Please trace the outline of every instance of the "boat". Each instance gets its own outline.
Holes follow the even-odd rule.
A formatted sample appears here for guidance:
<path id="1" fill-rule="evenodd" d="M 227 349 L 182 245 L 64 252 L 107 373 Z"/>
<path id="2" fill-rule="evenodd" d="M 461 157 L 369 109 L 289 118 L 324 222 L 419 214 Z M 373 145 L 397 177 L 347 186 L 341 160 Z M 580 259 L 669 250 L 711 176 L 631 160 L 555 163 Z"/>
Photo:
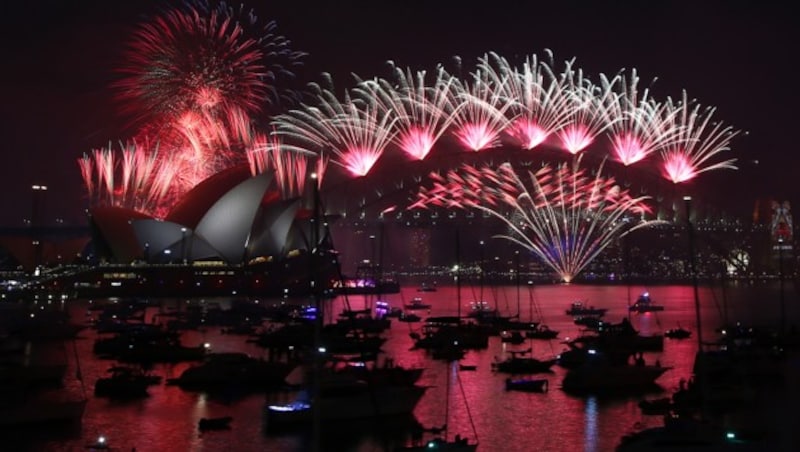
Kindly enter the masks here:
<path id="1" fill-rule="evenodd" d="M 231 416 L 223 416 L 225 417 L 207 418 L 201 418 L 198 423 L 198 429 L 202 432 L 212 430 L 226 430 L 231 428 L 230 425 L 233 419 Z"/>
<path id="2" fill-rule="evenodd" d="M 434 285 L 429 285 L 426 283 L 422 283 L 420 287 L 416 290 L 419 292 L 433 292 L 437 291 L 437 287 Z"/>
<path id="3" fill-rule="evenodd" d="M 557 362 L 556 358 L 544 360 L 540 360 L 529 356 L 523 356 L 532 352 L 531 347 L 525 350 L 515 351 L 507 351 L 511 356 L 503 360 L 496 359 L 492 364 L 493 369 L 500 372 L 515 374 L 526 373 L 537 373 L 550 372 L 553 365 Z"/>
<path id="4" fill-rule="evenodd" d="M 506 390 L 511 390 L 529 392 L 547 392 L 549 384 L 547 379 L 527 378 L 518 378 L 514 379 L 508 377 L 505 381 L 505 386 Z"/>
<path id="5" fill-rule="evenodd" d="M 422 319 L 422 317 L 412 312 L 410 313 L 402 312 L 397 320 L 402 322 L 411 323 L 420 322 Z"/>
<path id="6" fill-rule="evenodd" d="M 160 377 L 145 373 L 142 369 L 128 366 L 114 366 L 109 369 L 111 376 L 100 378 L 95 382 L 95 395 L 100 397 L 121 398 L 129 398 L 146 397 L 148 394 L 147 388 L 151 385 L 160 383 Z"/>
<path id="7" fill-rule="evenodd" d="M 525 333 L 525 337 L 533 339 L 554 339 L 558 336 L 559 332 L 555 330 L 550 329 L 547 325 L 539 324 L 533 328 L 526 331 Z"/>
<path id="8" fill-rule="evenodd" d="M 570 308 L 565 311 L 567 315 L 584 317 L 587 316 L 603 316 L 609 310 L 606 308 L 599 308 L 589 305 L 584 304 L 582 301 L 576 301 L 570 304 Z"/>
<path id="9" fill-rule="evenodd" d="M 514 344 L 521 344 L 525 342 L 525 336 L 519 331 L 502 331 L 500 334 L 501 342 L 505 343 Z"/>
<path id="10" fill-rule="evenodd" d="M 457 433 L 453 438 L 449 438 L 448 426 L 450 419 L 451 379 L 452 381 L 451 372 L 448 371 L 444 404 L 445 406 L 445 415 L 444 424 L 440 427 L 426 429 L 420 428 L 412 433 L 412 444 L 407 446 L 394 449 L 397 451 L 411 451 L 415 452 L 434 451 L 446 451 L 473 452 L 477 450 L 478 444 L 478 439 L 468 405 L 466 411 L 473 429 L 474 442 L 466 438 Z M 424 434 L 426 431 L 436 435 L 435 437 L 423 441 Z M 457 370 L 455 373 L 457 381 L 461 387 L 461 380 Z M 463 403 L 467 404 L 466 398 Z M 461 394 L 464 394 L 462 387 Z"/>
<path id="11" fill-rule="evenodd" d="M 629 355 L 641 351 L 663 351 L 663 346 L 664 338 L 663 334 L 657 334 L 645 336 L 640 334 L 632 325 L 628 318 L 623 318 L 621 322 L 617 323 L 611 323 L 603 322 L 596 331 L 589 334 L 584 334 L 573 341 L 598 349 L 608 352 L 612 352 Z"/>
<path id="12" fill-rule="evenodd" d="M 629 310 L 632 312 L 643 313 L 650 312 L 663 311 L 665 306 L 653 304 L 652 300 L 650 296 L 649 292 L 644 292 L 639 296 L 634 304 L 629 307 Z"/>
<path id="13" fill-rule="evenodd" d="M 370 384 L 366 381 L 346 376 L 333 376 L 329 375 L 320 382 L 320 391 L 318 400 L 314 401 L 309 391 L 304 390 L 299 393 L 296 399 L 288 403 L 268 403 L 264 411 L 267 428 L 279 428 L 311 422 L 315 403 L 319 403 L 318 407 L 319 419 L 324 422 L 342 421 L 404 415 L 410 415 L 428 388 L 416 385 L 382 384 Z"/>
<path id="14" fill-rule="evenodd" d="M 678 327 L 666 330 L 664 333 L 664 336 L 673 339 L 685 339 L 690 337 L 691 333 L 688 329 L 678 326 Z"/>
<path id="15" fill-rule="evenodd" d="M 404 305 L 405 309 L 410 310 L 422 310 L 431 308 L 431 304 L 424 303 L 421 297 L 414 297 L 411 302 Z"/>
<path id="16" fill-rule="evenodd" d="M 222 389 L 233 386 L 242 389 L 274 389 L 284 385 L 285 379 L 294 367 L 284 362 L 270 361 L 252 357 L 245 353 L 230 352 L 228 353 L 211 353 L 206 356 L 204 362 L 185 369 L 178 378 L 168 380 L 168 384 L 177 385 L 184 389 L 193 390 L 207 390 Z"/>
<path id="17" fill-rule="evenodd" d="M 583 364 L 569 369 L 562 381 L 562 388 L 566 391 L 585 392 L 608 391 L 639 391 L 658 387 L 656 380 L 672 367 L 663 367 L 659 364 L 651 365 L 645 364 L 640 354 L 635 364 L 626 363 L 618 364 L 608 360 L 601 352 L 592 355 Z"/>

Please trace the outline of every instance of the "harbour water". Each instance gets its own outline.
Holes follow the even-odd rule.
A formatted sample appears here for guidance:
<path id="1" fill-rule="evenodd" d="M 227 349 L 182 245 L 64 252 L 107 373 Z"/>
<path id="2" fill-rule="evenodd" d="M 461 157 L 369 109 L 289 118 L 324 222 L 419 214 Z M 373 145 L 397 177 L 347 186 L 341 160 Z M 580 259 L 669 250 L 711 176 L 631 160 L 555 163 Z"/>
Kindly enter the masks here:
<path id="1" fill-rule="evenodd" d="M 661 417 L 643 415 L 637 403 L 642 399 L 668 396 L 690 375 L 697 346 L 694 287 L 686 285 L 635 286 L 613 285 L 485 286 L 482 298 L 506 315 L 519 313 L 521 320 L 532 318 L 560 332 L 556 340 L 534 340 L 511 346 L 492 336 L 487 350 L 469 351 L 460 363 L 475 365 L 475 370 L 459 370 L 459 365 L 431 359 L 423 350 L 412 350 L 411 332 L 418 330 L 422 324 L 393 321 L 382 350 L 401 366 L 426 368 L 419 383 L 429 387 L 410 419 L 323 426 L 321 435 L 327 451 L 387 451 L 410 440 L 411 425 L 418 423 L 425 427 L 440 426 L 447 420 L 448 434 L 478 439 L 480 451 L 613 451 L 622 436 L 632 431 L 661 424 Z M 148 398 L 129 401 L 111 401 L 91 395 L 94 384 L 115 362 L 95 358 L 92 348 L 98 333 L 90 327 L 79 334 L 68 372 L 73 377 L 79 369 L 89 399 L 80 429 L 67 431 L 3 431 L 3 443 L 11 450 L 83 451 L 102 434 L 113 451 L 309 451 L 312 436 L 309 430 L 275 433 L 264 427 L 262 414 L 266 402 L 291 400 L 293 393 L 241 394 L 233 390 L 212 396 L 162 384 L 150 387 Z M 554 357 L 566 347 L 560 342 L 581 335 L 581 329 L 565 311 L 574 300 L 609 309 L 604 319 L 614 323 L 628 317 L 628 307 L 643 291 L 649 291 L 654 303 L 664 305 L 664 311 L 630 315 L 632 325 L 644 335 L 659 334 L 678 325 L 693 331 L 692 338 L 680 340 L 665 339 L 663 352 L 645 352 L 644 359 L 671 368 L 656 381 L 661 389 L 645 394 L 616 394 L 572 395 L 560 389 L 565 370 L 555 365 L 552 373 L 539 374 L 550 381 L 547 393 L 508 392 L 504 386 L 506 375 L 492 371 L 492 361 L 507 356 L 506 352 L 531 347 L 534 358 Z M 800 325 L 800 306 L 793 286 L 787 284 L 783 295 L 776 284 L 736 283 L 726 287 L 699 287 L 703 336 L 707 342 L 718 336 L 717 329 L 726 322 L 780 328 L 782 314 L 786 330 Z M 453 285 L 440 284 L 436 292 L 417 292 L 418 285 L 405 285 L 400 293 L 381 296 L 393 306 L 401 306 L 418 296 L 432 305 L 428 312 L 417 312 L 422 316 L 467 314 L 470 302 L 481 297 L 477 287 L 462 287 L 459 293 Z M 214 352 L 243 351 L 257 357 L 267 352 L 238 335 L 223 334 L 218 327 L 183 332 L 182 343 L 189 346 L 209 343 Z M 769 434 L 784 435 L 779 444 L 796 444 L 797 433 L 780 425 L 795 417 L 781 411 L 797 392 L 793 387 L 775 387 L 774 422 Z M 372 305 L 376 296 L 347 296 L 326 302 L 332 319 L 346 307 L 360 309 Z M 230 430 L 198 432 L 199 419 L 231 415 L 233 419 Z M 75 323 L 89 320 L 89 300 L 69 300 L 66 305 Z M 192 363 L 155 366 L 152 371 L 166 379 L 176 377 Z M 148 307 L 147 322 L 164 307 L 178 308 L 201 300 L 164 300 L 162 307 Z M 225 307 L 229 299 L 205 299 Z M 281 300 L 258 300 L 262 303 L 275 303 Z M 444 403 L 449 392 L 450 404 Z"/>

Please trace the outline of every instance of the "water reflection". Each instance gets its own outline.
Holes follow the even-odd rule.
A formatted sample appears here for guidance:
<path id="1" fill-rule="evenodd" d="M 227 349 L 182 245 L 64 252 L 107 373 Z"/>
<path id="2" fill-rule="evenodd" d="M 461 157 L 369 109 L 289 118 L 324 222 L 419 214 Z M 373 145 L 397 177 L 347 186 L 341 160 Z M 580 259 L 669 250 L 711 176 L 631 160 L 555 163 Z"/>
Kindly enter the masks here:
<path id="1" fill-rule="evenodd" d="M 598 436 L 597 424 L 598 420 L 597 398 L 594 396 L 589 396 L 585 402 L 585 409 L 584 413 L 585 423 L 585 434 L 584 436 L 585 452 L 593 452 L 597 450 Z"/>
<path id="2" fill-rule="evenodd" d="M 493 336 L 486 350 L 470 350 L 461 362 L 475 365 L 475 371 L 459 371 L 458 366 L 431 359 L 423 350 L 412 350 L 411 332 L 418 331 L 420 324 L 393 321 L 382 350 L 401 366 L 426 368 L 419 383 L 429 387 L 411 418 L 324 425 L 322 438 L 336 451 L 383 451 L 408 442 L 414 428 L 441 425 L 446 418 L 449 434 L 469 435 L 475 429 L 480 443 L 479 450 L 508 452 L 538 450 L 557 451 L 612 451 L 621 437 L 635 427 L 643 428 L 659 424 L 659 418 L 643 415 L 637 405 L 642 394 L 622 394 L 609 398 L 569 394 L 560 389 L 565 370 L 554 365 L 552 373 L 541 375 L 549 381 L 548 393 L 528 393 L 505 390 L 505 375 L 492 371 L 492 362 L 509 350 L 532 347 L 534 357 L 555 356 L 564 349 L 562 340 L 579 336 L 583 332 L 564 311 L 573 300 L 584 300 L 595 306 L 610 308 L 605 318 L 615 323 L 628 316 L 628 286 L 563 285 L 530 287 L 529 299 L 536 301 L 537 309 L 518 309 L 516 286 L 493 286 L 483 295 L 505 315 L 519 313 L 522 320 L 540 320 L 560 333 L 557 340 L 533 340 L 514 347 Z M 39 434 L 34 450 L 80 450 L 103 434 L 115 450 L 174 450 L 301 451 L 310 449 L 309 429 L 291 432 L 272 432 L 265 430 L 261 417 L 265 401 L 290 401 L 293 393 L 252 394 L 232 392 L 214 396 L 163 384 L 152 388 L 147 399 L 121 403 L 90 397 L 79 437 L 49 439 Z M 692 286 L 633 287 L 629 289 L 634 297 L 647 288 L 655 300 L 667 308 L 662 312 L 630 315 L 631 323 L 644 334 L 658 334 L 678 324 L 692 330 L 696 329 Z M 776 324 L 777 294 L 774 288 L 729 287 L 725 297 L 727 318 L 765 325 Z M 695 340 L 665 340 L 663 352 L 646 352 L 643 359 L 673 368 L 657 380 L 656 396 L 677 389 L 680 380 L 689 378 L 697 345 Z M 243 351 L 255 357 L 267 357 L 267 351 L 246 341 L 246 336 L 222 334 L 219 328 L 207 327 L 197 331 L 185 331 L 180 340 L 189 346 L 209 342 L 215 352 Z M 98 332 L 87 329 L 76 342 L 85 382 L 90 392 L 95 382 L 114 362 L 98 359 L 91 350 Z M 422 295 L 433 307 L 420 315 L 453 315 L 468 308 L 474 297 L 458 295 L 454 287 L 438 285 L 438 291 Z M 723 300 L 717 288 L 701 288 L 704 337 L 713 339 L 717 327 L 725 323 L 718 301 Z M 327 302 L 326 318 L 332 322 L 345 307 L 355 310 L 373 306 L 376 297 L 353 296 Z M 232 430 L 199 434 L 197 424 L 200 418 L 233 416 Z M 152 370 L 166 379 L 179 376 L 190 363 L 156 364 Z M 392 306 L 401 306 L 419 294 L 412 284 L 400 293 L 381 297 Z M 185 309 L 185 301 L 170 300 L 163 308 L 148 308 L 146 322 L 168 309 Z M 88 302 L 68 302 L 73 319 L 86 319 Z M 788 325 L 798 322 L 800 307 L 787 304 Z M 216 300 L 224 310 L 230 307 L 230 300 Z"/>

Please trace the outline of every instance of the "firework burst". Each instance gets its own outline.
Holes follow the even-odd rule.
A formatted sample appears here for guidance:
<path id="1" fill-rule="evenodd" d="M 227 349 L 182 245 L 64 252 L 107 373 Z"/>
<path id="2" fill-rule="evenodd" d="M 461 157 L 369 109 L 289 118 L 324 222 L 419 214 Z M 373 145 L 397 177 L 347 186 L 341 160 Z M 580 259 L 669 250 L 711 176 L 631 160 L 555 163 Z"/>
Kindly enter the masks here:
<path id="1" fill-rule="evenodd" d="M 472 74 L 469 82 L 457 80 L 457 92 L 461 107 L 456 111 L 452 112 L 455 129 L 454 134 L 463 145 L 473 151 L 477 151 L 498 146 L 500 142 L 500 134 L 507 126 L 510 120 L 505 115 L 516 101 L 504 96 L 501 86 L 507 82 L 506 77 L 499 81 L 491 79 L 489 71 L 478 70 Z"/>
<path id="2" fill-rule="evenodd" d="M 423 160 L 429 154 L 435 144 L 451 124 L 453 120 L 452 112 L 458 111 L 461 107 L 455 104 L 454 79 L 441 68 L 437 69 L 435 78 L 432 84 L 427 84 L 425 71 L 413 72 L 409 69 L 404 70 L 390 63 L 394 77 L 390 80 L 382 79 L 362 82 L 359 88 L 362 97 L 376 99 L 378 106 L 387 112 L 392 112 L 398 119 L 395 125 L 398 131 L 395 137 L 396 145 L 414 160 Z"/>
<path id="3" fill-rule="evenodd" d="M 699 104 L 688 101 L 686 92 L 684 90 L 681 101 L 675 102 L 669 98 L 665 104 L 670 111 L 678 113 L 671 115 L 679 134 L 675 140 L 661 152 L 663 161 L 663 170 L 666 178 L 676 184 L 685 182 L 704 172 L 719 169 L 736 169 L 735 159 L 730 159 L 715 161 L 718 156 L 724 152 L 730 150 L 730 141 L 740 132 L 720 122 L 713 122 L 712 118 L 716 110 L 715 108 L 702 108 Z"/>
<path id="4" fill-rule="evenodd" d="M 600 76 L 604 92 L 610 92 L 619 89 L 619 93 L 607 97 L 608 103 L 606 107 L 611 121 L 608 125 L 608 132 L 615 158 L 624 165 L 628 166 L 640 161 L 671 143 L 679 137 L 680 129 L 675 122 L 675 115 L 680 111 L 658 103 L 649 97 L 649 90 L 645 89 L 640 95 L 638 87 L 639 79 L 634 69 L 627 78 L 623 75 L 610 80 L 604 76 Z"/>
<path id="5" fill-rule="evenodd" d="M 511 123 L 505 131 L 522 147 L 529 150 L 541 144 L 551 135 L 566 125 L 570 117 L 568 97 L 562 94 L 563 85 L 552 71 L 552 53 L 546 52 L 550 64 L 541 60 L 535 55 L 527 57 L 521 68 L 512 67 L 505 58 L 493 53 L 481 60 L 479 65 L 488 75 L 496 86 L 502 91 L 505 98 L 516 100 L 508 110 Z"/>
<path id="6" fill-rule="evenodd" d="M 582 69 L 573 69 L 574 59 L 567 62 L 559 82 L 563 89 L 558 92 L 564 98 L 560 101 L 567 102 L 570 113 L 568 123 L 557 132 L 561 141 L 562 147 L 573 155 L 583 150 L 595 140 L 596 136 L 612 123 L 616 119 L 609 116 L 609 111 L 606 107 L 614 93 L 610 88 L 614 83 L 609 83 L 605 86 L 596 86 L 589 79 L 584 77 Z"/>
<path id="7" fill-rule="evenodd" d="M 324 88 L 318 84 L 312 84 L 311 89 L 315 92 L 316 106 L 303 105 L 301 109 L 291 111 L 287 114 L 278 116 L 274 121 L 278 134 L 298 140 L 324 154 L 331 153 L 336 157 L 331 161 L 346 169 L 352 176 L 365 176 L 378 160 L 395 135 L 393 127 L 398 118 L 389 111 L 380 108 L 374 98 L 353 98 L 349 93 L 345 93 L 343 101 L 338 99 L 332 89 Z"/>
<path id="8" fill-rule="evenodd" d="M 510 163 L 504 163 L 498 168 L 465 166 L 442 175 L 432 174 L 432 188 L 421 190 L 412 208 L 435 206 L 454 208 L 476 209 L 500 220 L 508 226 L 509 234 L 495 237 L 508 240 L 536 254 L 566 282 L 573 280 L 594 258 L 616 239 L 636 229 L 657 224 L 657 220 L 645 220 L 643 216 L 651 211 L 646 203 L 649 197 L 633 197 L 619 186 L 614 179 L 601 177 L 602 163 L 594 175 L 580 168 L 580 156 L 571 164 L 565 164 L 555 167 L 546 165 L 535 171 L 527 171 L 526 177 L 520 177 Z"/>
<path id="9" fill-rule="evenodd" d="M 200 0 L 180 8 L 169 10 L 150 21 L 143 23 L 135 33 L 127 53 L 127 64 L 119 70 L 123 76 L 116 85 L 127 112 L 143 122 L 157 121 L 200 108 L 239 109 L 249 114 L 261 111 L 264 105 L 279 96 L 274 82 L 280 77 L 291 73 L 289 68 L 298 63 L 303 54 L 291 50 L 289 41 L 275 33 L 274 21 L 260 28 L 252 11 L 230 7 L 226 3 Z"/>

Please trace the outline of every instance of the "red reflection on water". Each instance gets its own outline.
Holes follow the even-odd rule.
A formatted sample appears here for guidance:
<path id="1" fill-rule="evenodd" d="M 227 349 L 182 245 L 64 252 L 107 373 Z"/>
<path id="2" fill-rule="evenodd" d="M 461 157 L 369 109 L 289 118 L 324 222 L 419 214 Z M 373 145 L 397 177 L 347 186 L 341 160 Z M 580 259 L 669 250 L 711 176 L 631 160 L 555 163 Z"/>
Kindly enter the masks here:
<path id="1" fill-rule="evenodd" d="M 622 436 L 634 428 L 660 425 L 658 416 L 643 416 L 637 404 L 644 397 L 662 397 L 677 387 L 681 379 L 689 379 L 697 345 L 695 304 L 692 286 L 589 286 L 576 285 L 526 286 L 518 292 L 516 286 L 490 286 L 484 292 L 484 299 L 506 316 L 519 313 L 521 320 L 541 321 L 560 334 L 555 341 L 534 340 L 520 345 L 503 344 L 498 337 L 491 337 L 487 350 L 469 351 L 461 363 L 476 365 L 475 371 L 461 371 L 458 367 L 430 359 L 423 350 L 413 350 L 409 334 L 422 324 L 393 322 L 383 349 L 399 365 L 425 367 L 420 384 L 430 386 L 414 412 L 416 419 L 425 427 L 448 425 L 448 434 L 473 438 L 473 424 L 482 450 L 522 451 L 539 450 L 575 450 L 596 451 L 613 450 Z M 44 444 L 48 450 L 79 450 L 102 434 L 106 436 L 111 446 L 120 450 L 260 450 L 301 450 L 308 442 L 307 435 L 265 435 L 262 431 L 263 395 L 214 399 L 173 386 L 161 385 L 150 389 L 150 398 L 121 404 L 90 396 L 80 439 Z M 546 358 L 556 355 L 566 347 L 559 342 L 582 334 L 581 329 L 565 311 L 573 301 L 580 300 L 597 307 L 608 308 L 605 320 L 615 323 L 629 316 L 628 306 L 646 289 L 656 303 L 666 306 L 663 312 L 630 315 L 631 323 L 644 334 L 657 334 L 679 325 L 692 330 L 693 336 L 685 340 L 664 339 L 664 352 L 643 355 L 648 362 L 658 361 L 671 369 L 656 381 L 664 390 L 653 394 L 610 397 L 569 395 L 560 389 L 565 370 L 555 365 L 552 373 L 538 375 L 549 380 L 549 391 L 542 393 L 506 392 L 504 381 L 507 375 L 492 371 L 492 362 L 505 357 L 506 352 L 531 347 L 534 357 Z M 701 287 L 700 300 L 704 338 L 716 338 L 715 329 L 728 319 L 763 324 L 778 317 L 779 308 L 774 290 L 741 286 L 726 291 Z M 417 295 L 432 306 L 429 312 L 418 312 L 422 317 L 466 313 L 477 292 L 465 286 L 459 296 L 455 288 L 439 284 L 437 292 L 419 293 L 412 284 L 400 293 L 380 297 L 392 306 L 401 306 Z M 219 328 L 207 328 L 203 331 L 188 331 L 182 339 L 187 346 L 209 341 L 215 351 L 244 351 L 258 357 L 266 353 L 242 336 L 220 334 Z M 76 343 L 88 392 L 114 362 L 96 359 L 91 350 L 96 333 L 88 329 Z M 201 417 L 233 415 L 232 430 L 200 435 L 196 423 Z M 346 450 L 382 450 L 387 444 L 365 434 L 348 439 Z M 177 377 L 189 364 L 157 365 L 154 371 L 165 378 Z M 375 296 L 349 296 L 349 309 L 359 309 L 374 305 Z M 327 319 L 333 319 L 346 305 L 343 297 L 330 302 Z M 73 319 L 85 319 L 86 303 L 72 304 Z M 788 305 L 788 316 L 798 321 L 800 308 Z M 292 394 L 267 395 L 272 400 L 287 400 Z M 404 431 L 395 436 L 408 438 Z M 774 306 L 764 300 L 775 300 Z"/>

